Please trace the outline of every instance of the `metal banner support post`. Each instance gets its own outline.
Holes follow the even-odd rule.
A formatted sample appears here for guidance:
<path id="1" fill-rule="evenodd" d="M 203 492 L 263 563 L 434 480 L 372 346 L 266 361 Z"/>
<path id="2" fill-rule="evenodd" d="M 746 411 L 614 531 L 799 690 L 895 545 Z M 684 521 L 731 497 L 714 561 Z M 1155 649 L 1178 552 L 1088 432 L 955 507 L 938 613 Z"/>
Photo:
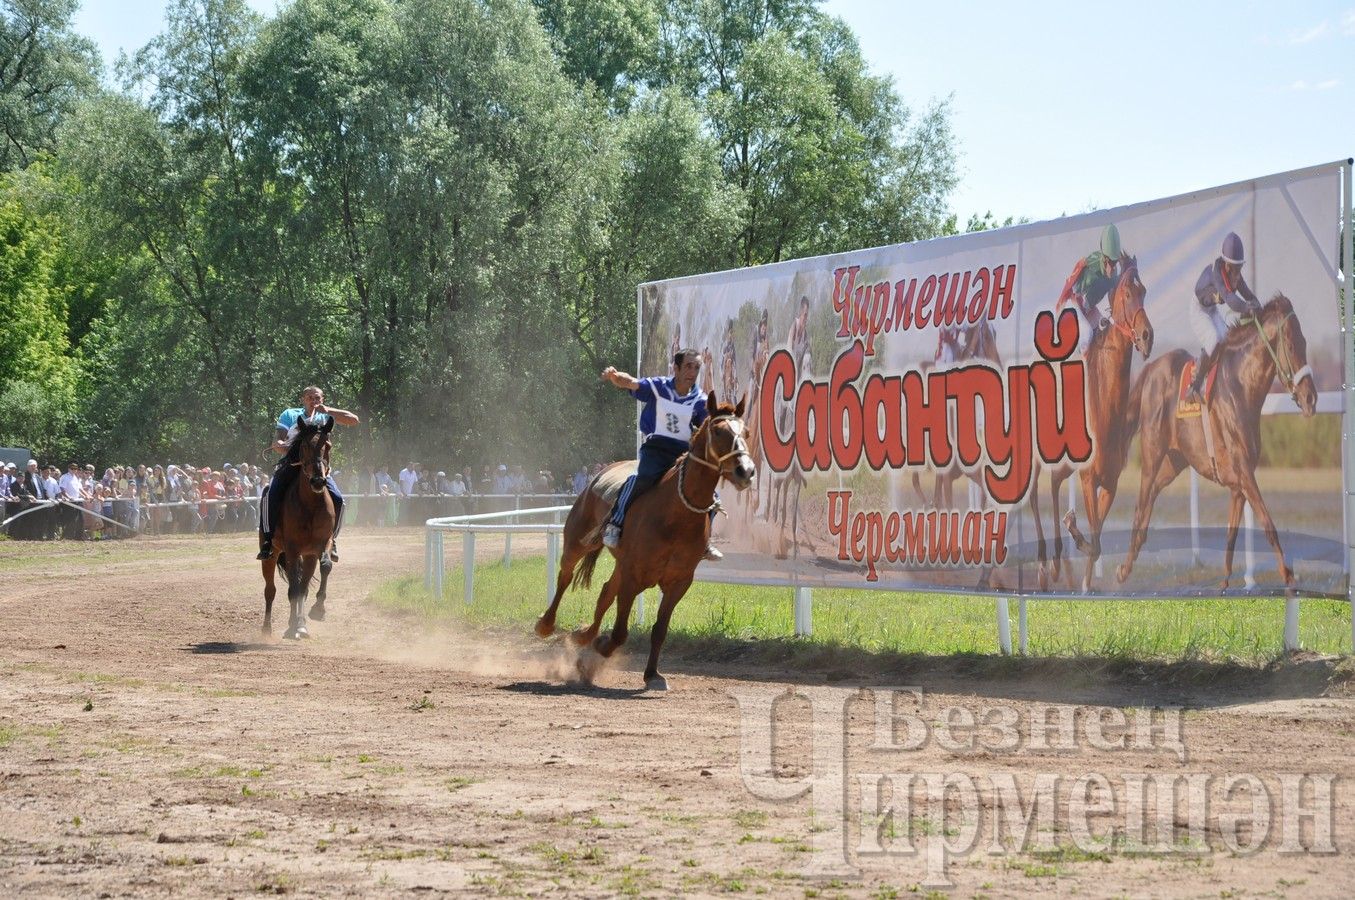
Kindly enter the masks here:
<path id="1" fill-rule="evenodd" d="M 1028 631 L 1027 608 L 1027 600 L 1024 596 L 1018 599 L 1018 652 L 1023 656 L 1027 655 L 1028 651 Z"/>
<path id="2" fill-rule="evenodd" d="M 1012 655 L 1012 645 L 1008 597 L 998 597 L 996 603 L 996 608 L 999 644 L 1001 653 L 1008 656 Z"/>
<path id="3" fill-rule="evenodd" d="M 796 586 L 793 590 L 793 604 L 794 634 L 798 637 L 807 637 L 812 635 L 812 589 L 808 587 Z"/>
<path id="4" fill-rule="evenodd" d="M 1343 172 L 1343 243 L 1344 287 L 1342 332 L 1344 349 L 1343 460 L 1343 474 L 1345 497 L 1347 599 L 1351 606 L 1351 625 L 1352 653 L 1355 653 L 1355 594 L 1351 580 L 1352 550 L 1352 534 L 1350 530 L 1355 521 L 1351 506 L 1355 501 L 1355 442 L 1352 438 L 1352 428 L 1355 424 L 1355 353 L 1355 245 L 1355 199 L 1352 189 L 1352 168 L 1355 164 L 1355 159 L 1348 158 Z"/>

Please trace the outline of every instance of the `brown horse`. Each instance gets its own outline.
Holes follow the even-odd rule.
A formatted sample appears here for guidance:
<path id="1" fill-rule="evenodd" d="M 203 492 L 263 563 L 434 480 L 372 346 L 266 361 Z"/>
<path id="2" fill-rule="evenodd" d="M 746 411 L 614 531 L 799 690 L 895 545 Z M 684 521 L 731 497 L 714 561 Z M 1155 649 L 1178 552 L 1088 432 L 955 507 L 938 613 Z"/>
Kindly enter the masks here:
<path id="1" fill-rule="evenodd" d="M 1260 452 L 1259 426 L 1262 406 L 1276 375 L 1307 418 L 1316 412 L 1317 391 L 1306 356 L 1306 341 L 1290 300 L 1278 292 L 1264 307 L 1258 317 L 1245 320 L 1228 334 L 1217 352 L 1216 389 L 1197 418 L 1176 417 L 1182 370 L 1192 356 L 1181 349 L 1165 356 L 1146 367 L 1134 387 L 1128 413 L 1141 424 L 1142 475 L 1128 556 L 1117 572 L 1118 581 L 1125 582 L 1142 547 L 1157 496 L 1188 465 L 1208 479 L 1229 488 L 1232 495 L 1221 589 L 1227 590 L 1231 577 L 1235 542 L 1244 504 L 1251 503 L 1275 552 L 1285 585 L 1293 585 L 1293 573 L 1285 562 L 1276 527 L 1254 479 Z M 1204 414 L 1209 416 L 1214 454 L 1212 460 L 1204 431 Z"/>
<path id="2" fill-rule="evenodd" d="M 1147 291 L 1139 276 L 1136 257 L 1121 256 L 1122 271 L 1110 295 L 1110 325 L 1094 334 L 1083 357 L 1086 365 L 1086 393 L 1090 400 L 1088 419 L 1095 450 L 1093 458 L 1078 471 L 1090 536 L 1085 538 L 1078 528 L 1075 509 L 1069 509 L 1063 520 L 1078 550 L 1086 555 L 1082 591 L 1090 591 L 1095 565 L 1101 554 L 1101 533 L 1114 500 L 1135 429 L 1126 415 L 1130 389 L 1130 368 L 1134 349 L 1145 359 L 1151 354 L 1155 332 L 1143 306 Z M 1050 470 L 1052 509 L 1057 517 L 1061 488 L 1073 469 L 1065 465 Z M 1037 527 L 1041 590 L 1049 587 L 1042 530 Z M 1056 524 L 1052 575 L 1058 581 L 1062 552 L 1062 537 Z M 1032 509 L 1038 522 L 1038 478 L 1032 489 Z"/>
<path id="3" fill-rule="evenodd" d="M 316 620 L 324 619 L 324 598 L 331 564 L 326 554 L 333 535 L 335 516 L 333 501 L 326 486 L 329 469 L 331 444 L 329 438 L 334 422 L 330 417 L 323 425 L 315 426 L 304 419 L 298 420 L 298 432 L 280 466 L 289 465 L 300 469 L 299 475 L 288 487 L 282 502 L 280 521 L 275 525 L 273 537 L 274 555 L 261 563 L 265 586 L 265 616 L 262 630 L 265 635 L 271 634 L 271 612 L 276 591 L 274 572 L 279 570 L 288 583 L 289 625 L 283 636 L 288 639 L 309 637 L 302 611 L 317 564 L 322 575 L 316 601 L 309 616 Z"/>
<path id="4" fill-rule="evenodd" d="M 673 610 L 688 589 L 708 544 L 715 489 L 722 476 L 741 491 L 747 488 L 756 473 L 744 439 L 743 404 L 718 406 L 713 392 L 706 401 L 711 414 L 693 436 L 689 450 L 656 485 L 634 499 L 627 513 L 613 573 L 598 595 L 593 623 L 570 637 L 581 646 L 590 642 L 601 656 L 610 657 L 627 639 L 629 618 L 634 598 L 643 590 L 658 585 L 663 596 L 651 634 L 651 646 L 644 676 L 647 689 L 667 690 L 667 681 L 656 668 Z M 634 469 L 635 462 L 619 462 L 604 469 L 574 503 L 565 524 L 562 556 L 555 595 L 534 629 L 541 638 L 554 634 L 557 609 L 568 586 L 588 587 L 602 545 L 600 534 L 611 509 L 611 497 L 604 495 L 600 486 Z M 602 620 L 615 600 L 617 610 L 612 634 L 599 636 Z"/>

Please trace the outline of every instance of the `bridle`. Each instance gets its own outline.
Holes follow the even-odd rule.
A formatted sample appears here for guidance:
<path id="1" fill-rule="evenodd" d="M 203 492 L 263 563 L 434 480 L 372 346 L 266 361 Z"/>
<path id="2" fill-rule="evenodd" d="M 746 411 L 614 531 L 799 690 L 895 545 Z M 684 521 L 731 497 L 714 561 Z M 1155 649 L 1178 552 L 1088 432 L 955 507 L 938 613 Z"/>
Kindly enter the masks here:
<path id="1" fill-rule="evenodd" d="M 1135 337 L 1135 329 L 1138 325 L 1140 317 L 1147 317 L 1142 303 L 1139 302 L 1137 308 L 1129 318 L 1129 324 L 1125 325 L 1114 314 L 1107 316 L 1112 326 L 1133 344 Z M 1130 269 L 1126 269 L 1119 280 L 1122 281 L 1128 276 Z M 1138 281 L 1136 265 L 1131 268 L 1135 274 L 1133 279 Z M 1117 281 L 1116 292 L 1121 287 Z"/>
<path id="2" fill-rule="evenodd" d="M 328 479 L 330 472 L 330 461 L 328 456 L 324 451 L 328 442 L 327 438 L 315 451 L 315 455 L 321 478 Z M 299 459 L 289 464 L 290 466 L 299 468 L 303 467 L 304 459 Z M 298 434 L 295 440 L 300 440 L 302 436 Z M 303 447 L 299 452 L 303 453 L 305 448 Z"/>
<path id="3" fill-rule="evenodd" d="M 1278 375 L 1294 401 L 1298 406 L 1297 387 L 1304 377 L 1313 378 L 1311 365 L 1306 364 L 1295 371 L 1290 355 L 1287 343 L 1280 343 L 1279 332 L 1287 324 L 1288 320 L 1295 317 L 1295 312 L 1291 310 L 1279 323 L 1276 330 L 1276 344 L 1279 348 L 1279 354 L 1266 335 L 1259 314 L 1246 317 L 1256 326 L 1260 340 L 1276 365 Z"/>
<path id="4" fill-rule="evenodd" d="M 683 455 L 678 464 L 678 481 L 677 485 L 679 499 L 688 510 L 703 515 L 716 511 L 723 512 L 718 499 L 713 499 L 711 503 L 704 508 L 696 506 L 688 500 L 685 491 L 685 475 L 688 463 L 693 462 L 716 471 L 718 477 L 728 477 L 724 469 L 727 461 L 740 455 L 746 455 L 748 451 L 742 437 L 737 431 L 733 431 L 734 438 L 730 451 L 712 460 L 710 449 L 710 432 L 705 435 L 702 456 L 696 456 L 689 452 Z M 714 430 L 714 426 L 723 421 L 738 420 L 737 416 L 730 414 L 723 414 L 708 419 L 704 424 L 704 429 Z"/>

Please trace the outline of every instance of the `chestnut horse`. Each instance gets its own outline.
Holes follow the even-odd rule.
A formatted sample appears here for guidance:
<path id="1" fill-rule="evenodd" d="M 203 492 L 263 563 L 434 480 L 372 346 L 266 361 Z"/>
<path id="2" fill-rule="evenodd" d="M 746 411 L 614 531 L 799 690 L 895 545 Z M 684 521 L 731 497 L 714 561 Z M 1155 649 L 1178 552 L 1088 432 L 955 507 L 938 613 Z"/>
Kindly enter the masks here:
<path id="1" fill-rule="evenodd" d="M 651 645 L 644 677 L 648 690 L 667 690 L 667 683 L 656 667 L 673 610 L 688 589 L 710 538 L 710 513 L 715 507 L 715 490 L 722 476 L 743 492 L 756 474 L 744 437 L 744 403 L 717 405 L 713 391 L 707 398 L 708 417 L 692 437 L 690 449 L 658 483 L 634 499 L 627 511 L 621 542 L 614 552 L 616 567 L 598 596 L 593 623 L 570 636 L 580 647 L 591 642 L 600 656 L 609 657 L 626 641 L 633 599 L 644 589 L 658 585 L 663 596 L 651 634 Z M 565 524 L 562 556 L 555 595 L 534 629 L 541 638 L 554 634 L 557 609 L 570 582 L 579 587 L 589 586 L 598 555 L 602 552 L 601 530 L 611 510 L 611 498 L 600 493 L 599 484 L 634 469 L 634 461 L 614 463 L 600 473 L 574 503 Z M 599 636 L 602 620 L 615 600 L 617 610 L 612 634 Z"/>
<path id="2" fill-rule="evenodd" d="M 334 531 L 335 515 L 333 500 L 326 486 L 330 461 L 330 435 L 334 422 L 332 417 L 318 427 L 304 418 L 297 421 L 298 431 L 280 465 L 288 465 L 300 468 L 299 476 L 290 484 L 282 501 L 280 521 L 275 525 L 273 537 L 274 555 L 261 563 L 265 586 L 265 616 L 262 630 L 265 635 L 271 634 L 271 611 L 276 592 L 274 573 L 279 570 L 288 584 L 289 624 L 283 636 L 288 639 L 309 637 L 302 610 L 318 564 L 321 577 L 316 603 L 309 612 L 312 619 L 323 620 L 327 580 L 331 565 L 327 552 Z"/>
<path id="3" fill-rule="evenodd" d="M 1156 497 L 1188 464 L 1204 477 L 1228 488 L 1232 495 L 1221 589 L 1227 590 L 1231 577 L 1235 542 L 1244 504 L 1250 502 L 1276 555 L 1285 585 L 1293 585 L 1293 572 L 1286 564 L 1276 528 L 1254 477 L 1260 454 L 1259 426 L 1262 406 L 1277 375 L 1306 418 L 1316 412 L 1317 391 L 1306 356 L 1306 341 L 1290 300 L 1278 292 L 1255 318 L 1247 318 L 1229 332 L 1217 351 L 1216 388 L 1199 417 L 1178 418 L 1176 414 L 1182 370 L 1192 355 L 1180 349 L 1147 365 L 1134 387 L 1128 414 L 1141 423 L 1142 475 L 1128 556 L 1116 571 L 1119 582 L 1126 581 L 1145 539 Z M 1205 439 L 1202 415 L 1209 415 L 1215 453 L 1212 460 Z"/>
<path id="4" fill-rule="evenodd" d="M 1101 535 L 1107 515 L 1114 501 L 1135 429 L 1125 411 L 1129 403 L 1131 362 L 1134 349 L 1145 359 L 1151 354 L 1155 333 L 1144 308 L 1146 289 L 1139 276 L 1136 257 L 1121 256 L 1122 271 L 1110 295 L 1110 325 L 1094 334 L 1083 357 L 1086 367 L 1086 393 L 1089 400 L 1088 421 L 1095 450 L 1092 459 L 1078 470 L 1090 537 L 1084 537 L 1077 525 L 1075 510 L 1070 507 L 1063 520 L 1078 550 L 1086 555 L 1082 591 L 1090 591 L 1095 565 L 1101 554 Z M 1056 518 L 1062 486 L 1073 470 L 1066 464 L 1050 470 L 1052 507 Z M 1047 589 L 1045 547 L 1041 530 L 1037 528 L 1041 589 Z M 1056 524 L 1054 531 L 1055 549 L 1052 571 L 1054 580 L 1058 579 L 1062 553 L 1062 537 Z M 1032 487 L 1032 511 L 1036 510 L 1038 483 Z"/>

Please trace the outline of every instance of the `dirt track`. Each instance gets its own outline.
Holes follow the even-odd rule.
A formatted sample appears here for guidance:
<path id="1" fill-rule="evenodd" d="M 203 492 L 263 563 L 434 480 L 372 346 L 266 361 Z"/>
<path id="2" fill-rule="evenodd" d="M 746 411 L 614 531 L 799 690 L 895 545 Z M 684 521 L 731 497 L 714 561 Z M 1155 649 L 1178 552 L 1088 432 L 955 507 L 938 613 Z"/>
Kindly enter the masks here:
<path id="1" fill-rule="evenodd" d="M 530 622 L 510 641 L 428 631 L 420 624 L 384 615 L 363 600 L 378 582 L 422 567 L 421 531 L 352 531 L 331 586 L 330 615 L 303 645 L 260 640 L 261 584 L 245 537 L 159 539 L 108 545 L 0 544 L 0 895 L 372 895 L 420 892 L 643 894 L 901 895 L 929 889 L 922 856 L 867 860 L 860 878 L 810 879 L 804 874 L 826 829 L 807 795 L 787 802 L 758 799 L 745 788 L 740 770 L 740 716 L 734 694 L 792 682 L 821 691 L 824 675 L 759 671 L 672 658 L 666 668 L 675 689 L 666 694 L 638 694 L 640 653 L 598 677 L 596 688 L 562 684 L 560 652 L 528 638 Z M 1187 702 L 1200 705 L 1183 716 L 1187 763 L 1157 748 L 1068 751 L 1017 750 L 948 750 L 935 739 L 912 751 L 874 751 L 871 706 L 852 705 L 848 751 L 851 850 L 860 848 L 858 772 L 1013 773 L 1019 786 L 1043 771 L 1071 780 L 1088 773 L 1255 773 L 1278 799 L 1281 773 L 1335 773 L 1335 855 L 1233 854 L 1210 824 L 1204 844 L 1191 841 L 1178 814 L 1167 852 L 988 852 L 989 834 L 948 869 L 960 895 L 1349 896 L 1355 844 L 1355 701 L 1291 690 L 1284 696 L 1226 707 L 1227 691 L 1013 679 L 1006 681 L 911 676 L 905 682 L 926 688 L 918 721 L 936 720 L 946 706 L 1005 707 L 1025 723 L 1048 703 L 1127 705 Z M 811 771 L 807 703 L 783 708 L 775 762 L 782 780 Z M 938 806 L 916 806 L 910 816 L 920 844 L 952 833 Z M 1032 845 L 1067 843 L 1062 804 L 1053 833 L 1034 834 Z"/>

